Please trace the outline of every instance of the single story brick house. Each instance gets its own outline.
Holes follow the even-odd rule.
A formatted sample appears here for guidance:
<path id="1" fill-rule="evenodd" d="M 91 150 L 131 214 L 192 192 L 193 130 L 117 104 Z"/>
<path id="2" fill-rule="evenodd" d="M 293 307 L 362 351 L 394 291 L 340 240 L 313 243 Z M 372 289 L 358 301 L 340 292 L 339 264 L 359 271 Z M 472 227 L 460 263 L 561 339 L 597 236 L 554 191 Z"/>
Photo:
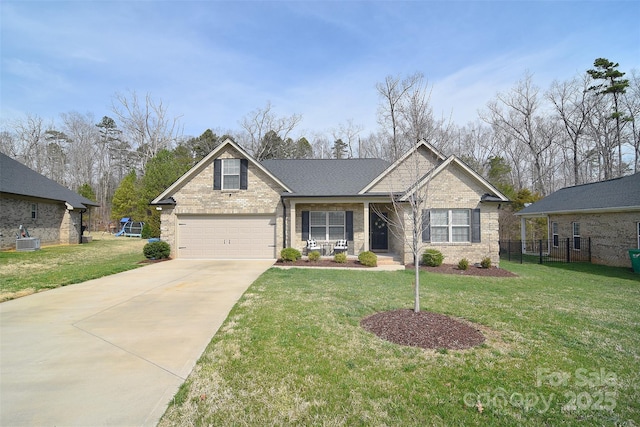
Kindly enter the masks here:
<path id="1" fill-rule="evenodd" d="M 172 256 L 179 258 L 219 259 L 232 258 L 278 258 L 281 248 L 292 247 L 304 251 L 308 239 L 316 240 L 327 256 L 333 253 L 333 244 L 342 239 L 348 240 L 348 254 L 355 255 L 367 250 L 391 254 L 404 264 L 413 262 L 411 251 L 393 227 L 400 223 L 410 224 L 409 205 L 411 196 L 424 189 L 428 189 L 422 217 L 428 222 L 421 234 L 426 246 L 440 249 L 446 257 L 445 262 L 456 263 L 464 257 L 475 263 L 488 256 L 496 266 L 499 262 L 498 233 L 498 209 L 510 200 L 455 156 L 445 157 L 427 142 L 421 141 L 392 165 L 382 159 L 297 159 L 257 161 L 233 141 L 227 139 L 152 202 L 161 211 L 161 238 L 172 246 Z M 392 196 L 400 208 L 393 209 Z M 411 235 L 409 227 L 404 231 Z"/>
<path id="2" fill-rule="evenodd" d="M 21 225 L 27 229 L 31 237 L 39 238 L 41 244 L 72 244 L 81 243 L 83 214 L 91 207 L 98 205 L 50 179 L 36 172 L 14 159 L 0 152 L 0 249 L 12 249 L 16 247 L 16 235 Z"/>
<path id="3" fill-rule="evenodd" d="M 541 200 L 530 205 L 516 214 L 521 217 L 521 230 L 524 236 L 527 218 L 547 218 L 548 228 L 549 244 L 555 246 L 570 238 L 570 251 L 585 251 L 584 239 L 591 238 L 591 259 L 593 263 L 615 266 L 631 266 L 628 250 L 640 248 L 640 172 L 633 175 L 593 183 L 562 188 Z"/>

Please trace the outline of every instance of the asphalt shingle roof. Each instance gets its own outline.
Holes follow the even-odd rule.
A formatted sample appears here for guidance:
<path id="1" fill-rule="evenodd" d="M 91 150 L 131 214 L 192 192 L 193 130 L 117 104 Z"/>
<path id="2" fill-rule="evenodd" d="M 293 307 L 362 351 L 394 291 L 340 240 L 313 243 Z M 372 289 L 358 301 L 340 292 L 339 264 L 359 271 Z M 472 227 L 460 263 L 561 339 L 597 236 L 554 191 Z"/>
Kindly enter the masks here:
<path id="1" fill-rule="evenodd" d="M 36 172 L 19 162 L 0 152 L 0 192 L 34 197 L 65 202 L 77 209 L 83 209 L 89 206 L 99 206 L 98 204 L 76 193 L 52 180 Z"/>
<path id="2" fill-rule="evenodd" d="M 560 212 L 583 211 L 609 209 L 640 208 L 640 172 L 636 174 L 605 181 L 563 188 L 521 210 L 517 215 L 542 214 Z"/>
<path id="3" fill-rule="evenodd" d="M 389 163 L 381 159 L 283 159 L 281 160 L 262 160 L 262 165 L 291 189 L 296 196 L 354 196 L 388 167 Z"/>

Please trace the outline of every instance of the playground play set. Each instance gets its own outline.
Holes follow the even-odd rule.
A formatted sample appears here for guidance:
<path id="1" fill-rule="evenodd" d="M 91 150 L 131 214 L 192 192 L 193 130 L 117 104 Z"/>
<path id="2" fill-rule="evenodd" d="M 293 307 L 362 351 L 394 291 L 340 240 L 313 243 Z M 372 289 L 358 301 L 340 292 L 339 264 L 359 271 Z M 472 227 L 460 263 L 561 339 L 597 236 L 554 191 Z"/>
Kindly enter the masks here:
<path id="1" fill-rule="evenodd" d="M 133 221 L 129 218 L 122 218 L 120 221 L 121 226 L 121 230 L 114 235 L 117 237 L 121 236 L 130 237 L 142 237 L 142 229 L 144 225 L 144 222 Z"/>

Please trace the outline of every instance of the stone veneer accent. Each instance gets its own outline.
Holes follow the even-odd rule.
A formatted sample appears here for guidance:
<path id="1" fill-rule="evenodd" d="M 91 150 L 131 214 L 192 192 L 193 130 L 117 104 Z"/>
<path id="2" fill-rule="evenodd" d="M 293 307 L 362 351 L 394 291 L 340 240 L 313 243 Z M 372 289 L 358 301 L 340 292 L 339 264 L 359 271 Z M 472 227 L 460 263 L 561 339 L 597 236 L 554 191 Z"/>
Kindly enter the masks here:
<path id="1" fill-rule="evenodd" d="M 41 245 L 64 244 L 74 244 L 79 243 L 80 229 L 80 213 L 76 211 L 68 211 L 64 203 L 20 196 L 8 197 L 3 194 L 0 198 L 0 249 L 15 249 L 16 234 L 20 225 L 25 226 L 29 232 L 30 236 L 40 238 Z M 32 204 L 37 204 L 37 215 L 35 219 L 31 218 Z"/>
<path id="2" fill-rule="evenodd" d="M 573 222 L 580 222 L 580 234 L 583 239 L 591 237 L 592 263 L 612 266 L 631 267 L 628 250 L 638 248 L 638 222 L 640 222 L 640 211 L 635 212 L 602 213 L 594 214 L 573 214 L 549 215 L 549 235 L 551 239 L 551 222 L 557 222 L 559 239 L 573 238 Z M 586 243 L 582 250 L 587 250 Z"/>

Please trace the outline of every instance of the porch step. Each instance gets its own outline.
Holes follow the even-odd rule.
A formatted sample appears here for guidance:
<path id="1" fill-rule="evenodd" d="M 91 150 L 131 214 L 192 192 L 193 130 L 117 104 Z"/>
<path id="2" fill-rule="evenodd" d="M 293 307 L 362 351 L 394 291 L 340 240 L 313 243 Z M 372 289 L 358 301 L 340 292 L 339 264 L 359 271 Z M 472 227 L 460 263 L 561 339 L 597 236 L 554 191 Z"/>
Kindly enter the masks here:
<path id="1" fill-rule="evenodd" d="M 377 256 L 377 264 L 380 265 L 402 265 L 402 264 L 399 257 L 394 254 L 382 254 L 378 253 Z"/>

